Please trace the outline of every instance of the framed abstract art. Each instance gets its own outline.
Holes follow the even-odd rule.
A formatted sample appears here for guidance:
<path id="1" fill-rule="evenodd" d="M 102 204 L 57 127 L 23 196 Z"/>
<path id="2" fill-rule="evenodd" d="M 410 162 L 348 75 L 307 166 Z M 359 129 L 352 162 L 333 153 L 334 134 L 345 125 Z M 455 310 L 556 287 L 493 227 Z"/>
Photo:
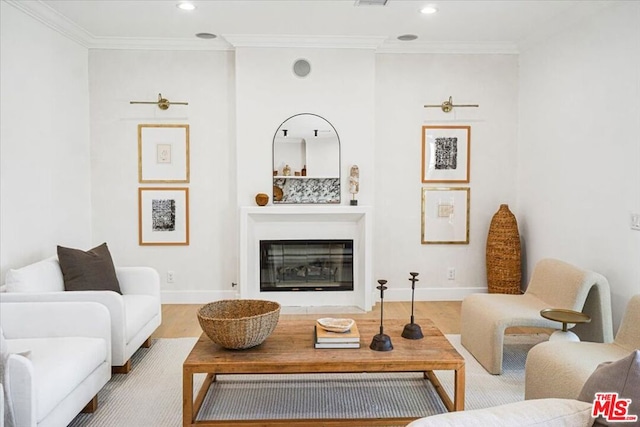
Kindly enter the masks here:
<path id="1" fill-rule="evenodd" d="M 469 244 L 469 238 L 470 188 L 433 188 L 423 187 L 422 192 L 421 239 L 421 244 Z"/>
<path id="2" fill-rule="evenodd" d="M 190 179 L 189 138 L 189 124 L 139 124 L 138 129 L 138 183 L 188 183 Z"/>
<path id="3" fill-rule="evenodd" d="M 422 183 L 468 183 L 470 179 L 470 126 L 422 126 Z"/>
<path id="4" fill-rule="evenodd" d="M 138 193 L 139 245 L 189 245 L 189 195 L 188 188 L 146 188 L 140 187 Z"/>

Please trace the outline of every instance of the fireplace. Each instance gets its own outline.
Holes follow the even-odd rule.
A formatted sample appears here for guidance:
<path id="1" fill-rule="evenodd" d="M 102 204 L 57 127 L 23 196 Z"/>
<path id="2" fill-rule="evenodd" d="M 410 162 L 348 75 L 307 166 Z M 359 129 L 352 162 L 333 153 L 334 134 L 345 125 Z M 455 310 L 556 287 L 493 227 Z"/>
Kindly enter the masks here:
<path id="1" fill-rule="evenodd" d="M 285 307 L 314 307 L 331 306 L 356 307 L 366 311 L 371 311 L 373 296 L 372 259 L 372 221 L 371 208 L 366 206 L 316 205 L 304 206 L 280 206 L 242 207 L 240 211 L 240 243 L 238 297 L 249 299 L 265 299 L 278 302 Z M 261 241 L 321 241 L 327 239 L 352 242 L 352 259 L 351 263 L 352 285 L 351 290 L 340 290 L 327 284 L 311 287 L 311 280 L 305 290 L 299 285 L 296 290 L 265 291 L 261 289 Z M 313 273 L 320 276 L 324 273 L 316 267 L 323 267 L 312 263 Z M 314 292 L 316 287 L 322 287 L 324 291 Z M 330 271 L 324 270 L 325 275 Z"/>
<path id="2" fill-rule="evenodd" d="M 301 291 L 353 291 L 353 240 L 260 240 L 260 292 Z"/>

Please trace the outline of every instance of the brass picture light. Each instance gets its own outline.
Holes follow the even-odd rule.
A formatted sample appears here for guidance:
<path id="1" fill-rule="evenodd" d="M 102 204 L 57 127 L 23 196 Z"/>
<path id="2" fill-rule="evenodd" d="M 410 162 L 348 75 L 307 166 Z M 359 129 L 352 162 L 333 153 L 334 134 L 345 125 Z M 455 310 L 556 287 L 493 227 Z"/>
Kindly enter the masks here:
<path id="1" fill-rule="evenodd" d="M 167 99 L 162 97 L 161 93 L 159 93 L 158 96 L 158 100 L 156 101 L 130 101 L 130 104 L 155 104 L 162 110 L 166 110 L 168 109 L 170 105 L 188 105 L 188 102 L 171 102 Z"/>
<path id="2" fill-rule="evenodd" d="M 445 101 L 441 104 L 437 105 L 424 105 L 425 108 L 441 108 L 443 112 L 447 113 L 453 111 L 451 110 L 455 107 L 479 107 L 479 105 L 477 104 L 453 104 L 453 101 L 451 95 L 448 100 L 449 101 Z"/>

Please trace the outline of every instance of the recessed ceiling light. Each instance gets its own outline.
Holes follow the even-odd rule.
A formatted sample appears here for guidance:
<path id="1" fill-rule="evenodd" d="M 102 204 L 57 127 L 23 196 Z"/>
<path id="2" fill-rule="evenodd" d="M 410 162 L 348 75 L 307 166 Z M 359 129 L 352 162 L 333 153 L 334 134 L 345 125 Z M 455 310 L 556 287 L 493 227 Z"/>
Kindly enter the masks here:
<path id="1" fill-rule="evenodd" d="M 417 39 L 418 37 L 417 35 L 411 34 L 404 34 L 406 35 L 401 35 L 397 37 L 398 40 L 405 41 L 412 41 Z"/>
<path id="2" fill-rule="evenodd" d="M 198 33 L 197 32 L 196 37 L 203 39 L 213 39 L 217 37 L 215 34 L 209 33 Z"/>
<path id="3" fill-rule="evenodd" d="M 196 7 L 193 3 L 187 2 L 181 2 L 177 4 L 177 7 L 183 10 L 185 10 L 190 11 L 195 9 Z"/>
<path id="4" fill-rule="evenodd" d="M 429 5 L 424 7 L 419 11 L 423 14 L 433 14 L 437 12 L 438 10 L 435 6 L 431 5 Z"/>

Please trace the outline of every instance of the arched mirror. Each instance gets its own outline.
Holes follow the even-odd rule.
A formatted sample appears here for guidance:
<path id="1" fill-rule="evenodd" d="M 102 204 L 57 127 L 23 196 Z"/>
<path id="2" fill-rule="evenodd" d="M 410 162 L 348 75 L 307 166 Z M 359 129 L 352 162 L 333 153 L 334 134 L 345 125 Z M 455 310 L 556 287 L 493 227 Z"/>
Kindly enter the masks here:
<path id="1" fill-rule="evenodd" d="M 336 130 L 331 123 L 322 117 L 311 113 L 302 113 L 293 116 L 284 121 L 276 130 L 273 140 L 273 203 L 299 203 L 321 204 L 326 203 L 340 203 L 340 141 Z"/>

